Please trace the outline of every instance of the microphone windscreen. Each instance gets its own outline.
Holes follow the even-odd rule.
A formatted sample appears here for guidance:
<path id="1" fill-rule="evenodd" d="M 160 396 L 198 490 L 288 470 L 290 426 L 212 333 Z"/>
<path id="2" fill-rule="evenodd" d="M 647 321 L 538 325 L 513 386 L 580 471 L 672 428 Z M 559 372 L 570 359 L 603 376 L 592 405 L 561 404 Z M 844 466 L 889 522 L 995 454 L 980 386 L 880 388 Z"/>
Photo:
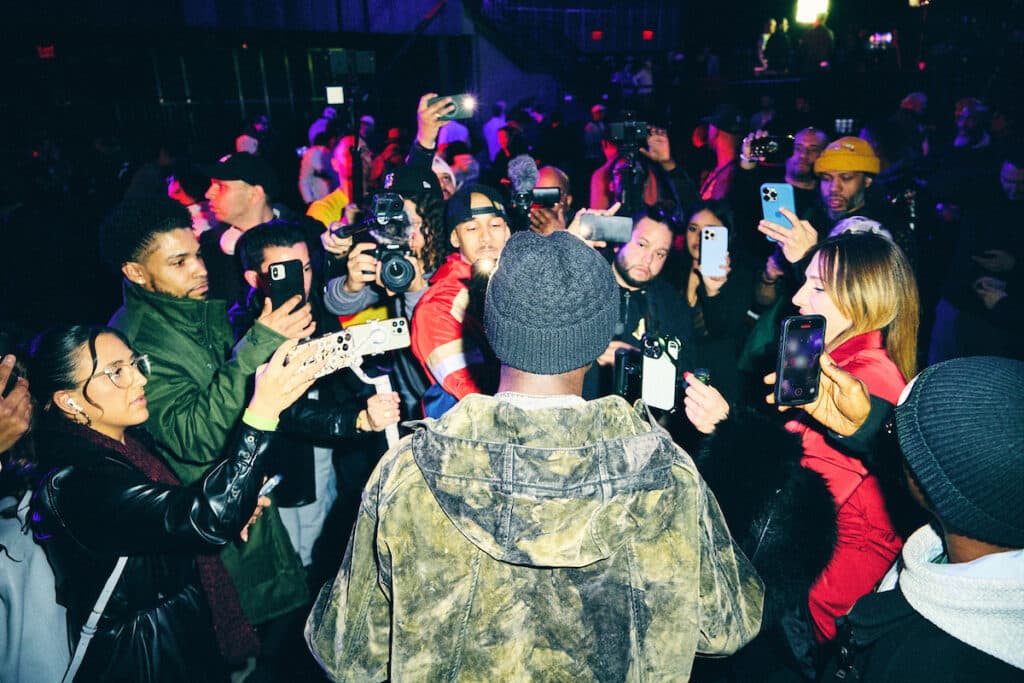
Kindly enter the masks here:
<path id="1" fill-rule="evenodd" d="M 539 179 L 539 175 L 535 160 L 530 155 L 522 154 L 511 159 L 508 164 L 508 177 L 515 193 L 523 193 L 532 192 L 536 185 Z"/>

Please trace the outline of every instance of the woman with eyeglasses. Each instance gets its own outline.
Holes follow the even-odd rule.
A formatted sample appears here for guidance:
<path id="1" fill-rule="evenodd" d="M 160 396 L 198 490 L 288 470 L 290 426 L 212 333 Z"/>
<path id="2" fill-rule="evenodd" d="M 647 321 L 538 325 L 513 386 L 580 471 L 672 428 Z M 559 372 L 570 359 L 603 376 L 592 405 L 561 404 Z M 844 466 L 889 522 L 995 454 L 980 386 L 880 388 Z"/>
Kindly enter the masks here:
<path id="1" fill-rule="evenodd" d="M 256 376 L 253 396 L 220 461 L 195 486 L 183 487 L 150 446 L 142 425 L 148 417 L 145 389 L 149 370 L 148 357 L 135 355 L 120 332 L 104 327 L 74 326 L 45 331 L 33 344 L 29 372 L 31 390 L 40 409 L 35 435 L 39 478 L 32 507 L 32 528 L 54 567 L 58 599 L 67 609 L 69 636 L 72 649 L 119 556 L 128 557 L 77 674 L 76 680 L 187 681 L 227 680 L 228 662 L 238 662 L 259 649 L 255 633 L 242 613 L 234 587 L 215 551 L 241 536 L 243 541 L 268 499 L 258 497 L 264 478 L 262 459 L 281 411 L 309 388 L 318 365 L 302 366 L 298 357 L 285 369 L 285 356 L 296 344 L 286 341 Z"/>

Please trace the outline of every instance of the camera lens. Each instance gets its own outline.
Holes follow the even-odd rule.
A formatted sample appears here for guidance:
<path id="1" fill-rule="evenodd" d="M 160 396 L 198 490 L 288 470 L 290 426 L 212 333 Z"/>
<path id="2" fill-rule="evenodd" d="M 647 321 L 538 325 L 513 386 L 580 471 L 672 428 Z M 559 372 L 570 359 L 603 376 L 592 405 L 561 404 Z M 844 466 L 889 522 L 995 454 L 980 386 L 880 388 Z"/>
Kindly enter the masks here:
<path id="1" fill-rule="evenodd" d="M 404 258 L 403 254 L 398 252 L 390 252 L 383 256 L 381 266 L 381 283 L 388 289 L 397 293 L 402 293 L 408 290 L 415 276 L 415 270 L 412 264 Z"/>

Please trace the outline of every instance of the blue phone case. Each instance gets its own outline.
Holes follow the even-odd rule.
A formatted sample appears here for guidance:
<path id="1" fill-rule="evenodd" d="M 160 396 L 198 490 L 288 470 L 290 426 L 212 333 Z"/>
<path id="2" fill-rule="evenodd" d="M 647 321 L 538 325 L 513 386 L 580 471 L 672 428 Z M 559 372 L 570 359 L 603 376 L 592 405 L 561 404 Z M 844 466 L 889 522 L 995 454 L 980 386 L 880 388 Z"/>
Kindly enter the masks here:
<path id="1" fill-rule="evenodd" d="M 792 228 L 791 223 L 780 213 L 779 208 L 786 208 L 796 215 L 795 198 L 792 186 L 787 183 L 763 183 L 761 187 L 761 202 L 763 215 L 765 219 L 776 223 L 786 228 Z M 769 237 L 769 241 L 776 241 Z"/>

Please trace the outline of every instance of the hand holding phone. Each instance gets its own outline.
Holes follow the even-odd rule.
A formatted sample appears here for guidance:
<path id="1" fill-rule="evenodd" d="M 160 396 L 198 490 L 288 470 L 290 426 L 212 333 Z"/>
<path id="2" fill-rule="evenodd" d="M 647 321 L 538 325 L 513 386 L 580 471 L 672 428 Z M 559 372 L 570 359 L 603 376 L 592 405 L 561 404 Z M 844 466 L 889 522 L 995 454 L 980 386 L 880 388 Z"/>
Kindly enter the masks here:
<path id="1" fill-rule="evenodd" d="M 611 215 L 600 215 L 588 212 L 581 215 L 579 222 L 579 236 L 585 240 L 619 243 L 624 243 L 630 240 L 633 227 L 631 218 Z"/>
<path id="2" fill-rule="evenodd" d="M 780 406 L 789 406 L 802 405 L 813 402 L 817 397 L 818 393 L 820 369 L 820 357 L 824 350 L 825 318 L 819 315 L 786 317 L 782 322 L 782 331 L 777 360 L 774 393 L 774 402 Z"/>
<path id="3" fill-rule="evenodd" d="M 292 260 L 273 263 L 268 266 L 268 272 L 269 290 L 272 307 L 276 310 L 298 294 L 301 298 L 299 302 L 291 311 L 299 310 L 305 302 L 305 289 L 303 273 L 304 266 L 299 259 Z"/>
<path id="4" fill-rule="evenodd" d="M 779 210 L 784 208 L 796 215 L 795 197 L 793 187 L 787 183 L 763 183 L 760 189 L 761 204 L 764 219 L 780 225 L 785 228 L 792 228 L 791 221 Z M 770 241 L 777 241 L 768 235 Z"/>

